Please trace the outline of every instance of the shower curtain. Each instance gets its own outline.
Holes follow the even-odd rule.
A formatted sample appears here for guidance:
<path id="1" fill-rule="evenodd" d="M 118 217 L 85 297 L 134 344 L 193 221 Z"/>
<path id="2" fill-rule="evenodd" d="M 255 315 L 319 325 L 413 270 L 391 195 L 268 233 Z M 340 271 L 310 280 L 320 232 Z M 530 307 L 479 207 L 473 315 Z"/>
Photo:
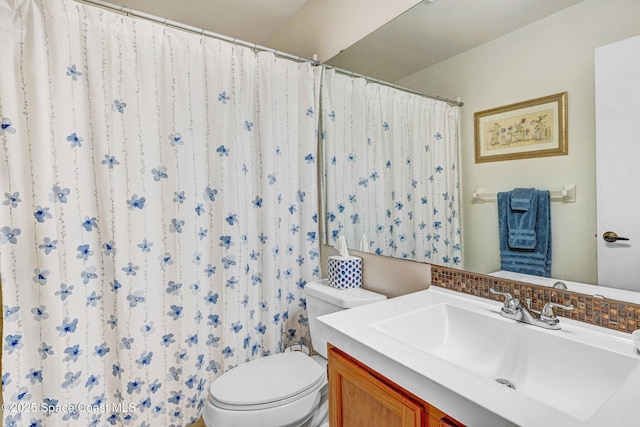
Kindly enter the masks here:
<path id="1" fill-rule="evenodd" d="M 0 261 L 4 317 L 2 375 L 5 426 L 183 426 L 195 421 L 204 405 L 210 380 L 244 361 L 282 351 L 287 344 L 309 341 L 303 289 L 307 281 L 319 277 L 317 182 L 317 77 L 314 68 L 234 45 L 66 0 L 0 0 L 0 39 L 2 43 L 0 74 Z"/>
<path id="2" fill-rule="evenodd" d="M 458 108 L 436 100 L 328 70 L 324 75 L 322 83 L 322 144 L 325 162 L 326 216 L 328 240 L 333 243 L 342 233 L 345 237 L 350 248 L 358 248 L 364 238 L 371 252 L 450 266 L 461 266 L 458 157 Z"/>

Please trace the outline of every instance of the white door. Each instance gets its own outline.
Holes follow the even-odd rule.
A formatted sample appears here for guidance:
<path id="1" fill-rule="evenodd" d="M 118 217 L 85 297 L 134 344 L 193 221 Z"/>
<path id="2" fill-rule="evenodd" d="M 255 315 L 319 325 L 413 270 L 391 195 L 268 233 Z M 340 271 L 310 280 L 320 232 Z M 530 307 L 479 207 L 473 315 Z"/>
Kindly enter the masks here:
<path id="1" fill-rule="evenodd" d="M 610 287 L 640 291 L 640 36 L 638 36 L 595 49 L 595 77 L 596 143 L 598 284 Z M 610 243 L 605 241 L 603 234 L 608 231 L 630 240 L 618 240 Z"/>

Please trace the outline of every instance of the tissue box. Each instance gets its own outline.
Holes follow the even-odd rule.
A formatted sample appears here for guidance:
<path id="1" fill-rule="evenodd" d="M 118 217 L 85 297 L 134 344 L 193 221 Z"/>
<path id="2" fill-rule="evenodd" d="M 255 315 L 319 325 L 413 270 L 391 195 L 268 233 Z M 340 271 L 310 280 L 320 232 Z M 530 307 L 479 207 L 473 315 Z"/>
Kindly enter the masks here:
<path id="1" fill-rule="evenodd" d="M 345 257 L 339 256 L 330 256 L 328 260 L 328 281 L 329 285 L 335 288 L 343 289 L 361 287 L 362 283 L 362 259 L 358 257 L 352 256 Z"/>

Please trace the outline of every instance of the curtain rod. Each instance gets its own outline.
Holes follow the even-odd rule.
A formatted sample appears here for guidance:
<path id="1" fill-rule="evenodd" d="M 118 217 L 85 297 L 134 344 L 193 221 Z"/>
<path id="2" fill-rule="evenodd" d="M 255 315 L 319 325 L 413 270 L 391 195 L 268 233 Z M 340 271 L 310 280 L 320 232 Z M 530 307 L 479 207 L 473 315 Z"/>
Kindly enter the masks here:
<path id="1" fill-rule="evenodd" d="M 76 0 L 77 2 L 89 4 L 111 10 L 115 12 L 155 22 L 178 29 L 232 43 L 236 45 L 247 47 L 255 51 L 271 52 L 276 56 L 287 59 L 300 62 L 308 62 L 315 66 L 321 66 L 327 69 L 332 69 L 339 73 L 353 77 L 362 78 L 368 81 L 420 96 L 445 102 L 453 106 L 463 106 L 464 102 L 422 92 L 361 74 L 322 63 L 316 60 L 294 55 L 279 51 L 275 49 L 227 36 L 200 28 L 195 27 L 126 7 L 117 5 L 101 0 Z"/>

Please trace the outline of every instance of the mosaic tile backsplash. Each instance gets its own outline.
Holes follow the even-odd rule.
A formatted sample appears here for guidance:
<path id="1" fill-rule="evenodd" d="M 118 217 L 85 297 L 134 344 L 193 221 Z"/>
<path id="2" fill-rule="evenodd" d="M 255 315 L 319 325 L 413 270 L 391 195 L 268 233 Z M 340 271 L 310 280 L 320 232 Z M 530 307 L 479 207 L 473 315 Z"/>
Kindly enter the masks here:
<path id="1" fill-rule="evenodd" d="M 504 279 L 449 268 L 435 265 L 431 265 L 431 284 L 448 289 L 476 296 L 498 301 L 502 301 L 502 297 L 488 293 L 490 287 L 502 292 L 508 292 L 522 301 L 531 298 L 531 308 L 539 312 L 546 302 L 551 301 L 567 305 L 572 304 L 575 308 L 571 311 L 559 309 L 555 309 L 556 315 L 615 330 L 629 333 L 640 328 L 640 305 L 632 303 L 597 297 L 590 295 Z"/>

